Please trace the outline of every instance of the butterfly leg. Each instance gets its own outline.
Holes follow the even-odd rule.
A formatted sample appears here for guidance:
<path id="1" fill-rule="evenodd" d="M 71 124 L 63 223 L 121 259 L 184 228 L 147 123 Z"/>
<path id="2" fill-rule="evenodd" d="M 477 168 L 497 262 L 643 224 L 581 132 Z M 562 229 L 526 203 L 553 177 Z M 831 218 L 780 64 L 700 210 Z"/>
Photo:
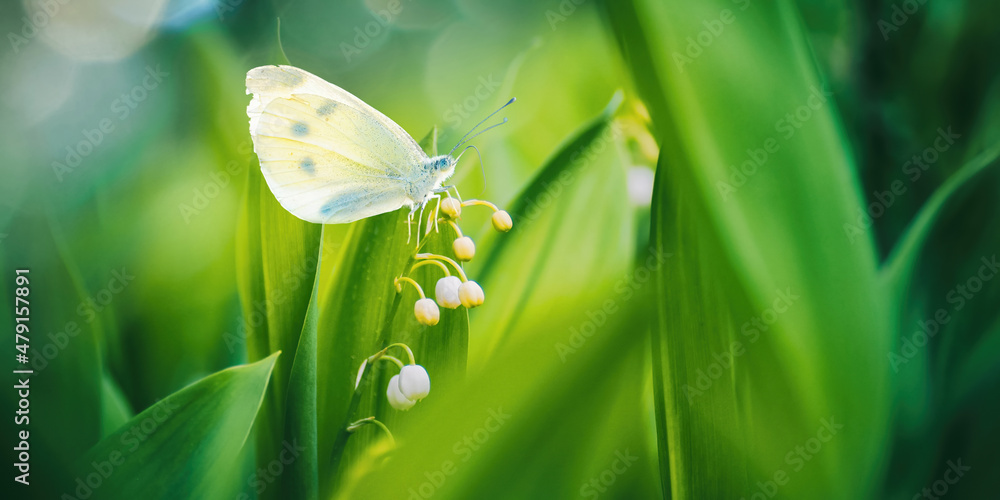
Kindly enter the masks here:
<path id="1" fill-rule="evenodd" d="M 455 196 L 459 201 L 461 203 L 463 202 L 462 198 L 458 190 L 457 186 L 452 186 L 450 187 L 454 190 Z"/>
<path id="2" fill-rule="evenodd" d="M 455 196 L 461 204 L 463 201 L 456 186 L 452 185 L 447 185 L 449 186 L 444 186 L 437 192 L 441 192 L 448 193 L 450 197 L 449 190 L 454 190 Z"/>
<path id="3" fill-rule="evenodd" d="M 422 203 L 421 206 L 419 215 L 417 217 L 418 221 L 417 234 L 417 246 L 419 249 L 421 234 L 421 225 L 423 218 L 424 212 L 426 208 L 426 203 Z"/>
<path id="4" fill-rule="evenodd" d="M 439 232 L 438 221 L 440 205 L 441 205 L 441 197 L 439 193 L 434 195 L 429 198 L 437 200 L 436 201 L 435 207 L 431 215 L 433 216 L 434 224 L 434 228 L 435 232 Z M 428 221 L 428 227 L 427 231 L 430 232 L 430 218 Z"/>
<path id="5" fill-rule="evenodd" d="M 412 207 L 408 215 L 407 224 L 408 230 L 408 234 L 407 245 L 410 241 L 412 236 L 412 223 L 416 207 Z M 419 233 L 418 235 L 418 243 L 419 241 Z"/>
<path id="6" fill-rule="evenodd" d="M 429 234 L 430 234 L 432 226 L 432 219 L 434 216 L 436 211 L 433 211 L 429 214 L 428 214 L 425 231 L 425 236 Z"/>

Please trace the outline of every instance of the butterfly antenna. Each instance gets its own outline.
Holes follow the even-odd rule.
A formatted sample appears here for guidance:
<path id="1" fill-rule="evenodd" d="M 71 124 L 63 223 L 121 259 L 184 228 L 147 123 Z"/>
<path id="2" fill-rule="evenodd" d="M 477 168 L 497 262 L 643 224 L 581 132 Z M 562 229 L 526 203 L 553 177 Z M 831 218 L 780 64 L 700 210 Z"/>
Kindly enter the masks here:
<path id="1" fill-rule="evenodd" d="M 475 149 L 480 161 L 483 178 L 483 192 L 485 192 L 486 184 L 486 177 L 485 168 L 482 160 L 481 153 L 475 145 L 468 145 L 463 151 L 456 159 L 456 164 L 461 157 L 467 150 L 471 149 Z M 483 193 L 481 191 L 480 195 Z M 500 125 L 498 124 L 493 126 Z"/>
<path id="2" fill-rule="evenodd" d="M 482 130 L 470 137 L 466 140 L 458 144 L 452 151 L 474 139 L 480 135 L 492 129 L 507 123 L 508 119 L 504 118 L 502 122 L 492 125 Z M 449 156 L 451 153 L 449 151 Z"/>
<path id="3" fill-rule="evenodd" d="M 288 65 L 292 65 L 284 50 L 282 43 L 281 34 L 281 24 L 280 17 L 277 18 L 277 42 L 278 48 L 282 58 L 284 59 L 284 64 Z"/>
<path id="4" fill-rule="evenodd" d="M 475 126 L 464 136 L 460 140 L 456 146 L 449 152 L 449 156 L 464 143 L 476 137 L 482 133 L 501 124 L 506 123 L 507 119 L 506 118 L 499 124 L 493 125 L 469 138 L 470 133 L 471 134 L 480 126 L 509 105 L 516 101 L 516 98 L 512 98 L 507 103 L 503 105 L 480 122 Z"/>

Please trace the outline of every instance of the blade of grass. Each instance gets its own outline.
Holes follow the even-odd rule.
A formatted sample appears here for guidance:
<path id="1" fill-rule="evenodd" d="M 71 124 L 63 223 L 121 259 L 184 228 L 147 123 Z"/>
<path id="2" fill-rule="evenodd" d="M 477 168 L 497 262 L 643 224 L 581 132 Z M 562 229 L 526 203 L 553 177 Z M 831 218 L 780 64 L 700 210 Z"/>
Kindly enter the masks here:
<path id="1" fill-rule="evenodd" d="M 899 380 L 892 471 L 885 493 L 901 499 L 939 475 L 938 467 L 960 451 L 965 457 L 974 454 L 978 446 L 961 444 L 948 437 L 965 430 L 970 420 L 992 418 L 992 410 L 985 402 L 1000 384 L 1000 376 L 987 360 L 997 358 L 1000 319 L 993 305 L 1000 291 L 990 269 L 1000 249 L 1000 242 L 994 229 L 1000 217 L 995 201 L 996 186 L 1000 185 L 1000 145 L 995 145 L 970 160 L 935 191 L 906 230 L 881 271 L 882 284 L 891 303 L 895 344 L 888 354 L 888 361 Z"/>
<path id="2" fill-rule="evenodd" d="M 658 325 L 653 334 L 659 356 L 654 375 L 663 398 L 660 444 L 670 461 L 660 465 L 675 498 L 750 496 L 778 475 L 791 478 L 779 487 L 784 496 L 845 498 L 872 495 L 880 482 L 892 384 L 883 358 L 890 344 L 888 316 L 877 287 L 876 260 L 869 231 L 850 241 L 841 228 L 861 210 L 855 173 L 830 95 L 824 93 L 796 12 L 790 2 L 656 2 L 639 0 L 607 5 L 633 77 L 650 110 L 661 143 L 651 237 L 658 251 L 676 255 L 658 273 Z M 816 435 L 831 419 L 852 430 L 840 432 L 800 469 L 785 462 L 787 454 Z M 699 36 L 711 36 L 711 44 L 689 49 Z"/>
<path id="3" fill-rule="evenodd" d="M 90 449 L 79 462 L 78 472 L 97 495 L 106 498 L 219 498 L 223 496 L 236 496 L 236 473 L 242 464 L 240 453 L 249 436 L 251 427 L 261 405 L 278 352 L 256 363 L 222 370 L 170 395 L 144 411 Z M 95 487 L 93 477 L 101 478 Z"/>
<path id="4" fill-rule="evenodd" d="M 468 321 L 463 311 L 443 311 L 439 325 L 427 328 L 416 323 L 413 313 L 414 291 L 408 287 L 397 294 L 393 280 L 409 271 L 416 250 L 415 240 L 407 241 L 406 212 L 401 210 L 353 223 L 341 241 L 330 241 L 334 234 L 324 238 L 324 245 L 340 246 L 339 253 L 322 269 L 333 276 L 320 291 L 321 315 L 317 348 L 320 359 L 326 360 L 318 366 L 319 466 L 321 473 L 321 496 L 328 497 L 369 446 L 381 439 L 377 433 L 348 433 L 348 423 L 370 415 L 385 418 L 383 372 L 389 365 L 383 364 L 367 369 L 359 385 L 355 386 L 362 361 L 391 342 L 403 339 L 414 349 L 419 363 L 425 366 L 436 380 L 438 374 L 459 376 L 463 373 L 467 353 Z M 421 251 L 431 248 L 442 249 L 440 241 L 450 241 L 446 235 L 433 233 L 421 241 Z M 427 293 L 432 293 L 437 276 L 421 269 L 415 276 Z M 421 143 L 431 156 L 437 152 L 435 129 Z"/>

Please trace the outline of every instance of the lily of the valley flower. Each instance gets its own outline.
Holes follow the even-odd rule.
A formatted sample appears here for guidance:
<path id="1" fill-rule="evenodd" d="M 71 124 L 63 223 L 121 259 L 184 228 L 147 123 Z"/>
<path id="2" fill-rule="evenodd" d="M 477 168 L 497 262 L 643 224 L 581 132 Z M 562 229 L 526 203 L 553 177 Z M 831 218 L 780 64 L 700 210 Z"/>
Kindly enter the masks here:
<path id="1" fill-rule="evenodd" d="M 475 245 L 473 240 L 469 236 L 464 236 L 461 230 L 454 220 L 447 220 L 457 235 L 457 237 L 453 243 L 453 250 L 457 260 L 464 262 L 471 261 L 475 254 Z"/>
<path id="2" fill-rule="evenodd" d="M 404 411 L 409 409 L 418 401 L 427 397 L 430 391 L 430 378 L 425 368 L 417 364 L 413 352 L 405 343 L 393 343 L 363 361 L 359 370 L 356 385 L 358 387 L 367 367 L 381 360 L 390 362 L 399 367 L 400 373 L 390 378 L 386 391 L 386 396 L 390 404 L 394 409 Z M 409 363 L 405 364 L 399 359 L 386 353 L 393 348 L 401 348 L 405 350 Z"/>
<path id="3" fill-rule="evenodd" d="M 464 262 L 471 261 L 475 254 L 475 245 L 472 239 L 467 236 L 462 236 L 453 241 L 453 247 L 454 252 L 458 260 Z"/>
<path id="4" fill-rule="evenodd" d="M 407 399 L 413 401 L 418 401 L 424 399 L 429 394 L 430 388 L 430 380 L 426 369 L 419 365 L 411 364 L 403 367 L 400 371 L 398 377 L 399 392 Z"/>
<path id="5" fill-rule="evenodd" d="M 458 291 L 460 300 L 463 306 L 470 309 L 482 305 L 485 299 L 485 295 L 483 289 L 475 282 L 470 280 L 461 284 Z"/>
<path id="6" fill-rule="evenodd" d="M 459 289 L 462 283 L 458 277 L 452 276 L 447 276 L 438 280 L 435 289 L 435 297 L 438 304 L 442 307 L 451 309 L 455 309 L 462 305 L 459 295 Z"/>
<path id="7" fill-rule="evenodd" d="M 513 226 L 513 222 L 509 213 L 503 210 L 499 210 L 494 212 L 491 218 L 492 224 L 495 229 L 500 232 L 507 232 L 511 230 Z"/>
<path id="8" fill-rule="evenodd" d="M 479 205 L 486 206 L 492 209 L 494 213 L 491 218 L 491 221 L 494 229 L 500 232 L 508 232 L 513 226 L 513 222 L 509 213 L 503 210 L 501 210 L 493 203 L 483 200 L 466 200 L 460 204 L 464 207 L 466 206 Z"/>
<path id="9" fill-rule="evenodd" d="M 468 279 L 460 264 L 447 256 L 428 253 L 418 253 L 414 257 L 417 262 L 410 268 L 410 273 L 422 265 L 437 265 L 446 275 L 436 282 L 434 300 L 427 298 L 419 284 L 408 276 L 399 276 L 394 280 L 396 291 L 402 293 L 403 283 L 410 283 L 421 297 L 414 304 L 414 315 L 419 323 L 429 326 L 437 325 L 440 320 L 440 308 L 457 309 L 460 305 L 470 309 L 484 304 L 485 294 L 480 284 Z M 448 223 L 453 228 L 457 236 L 451 245 L 458 262 L 469 262 L 475 257 L 476 246 L 471 237 L 464 236 L 456 221 L 461 215 L 462 207 L 476 205 L 487 206 L 493 210 L 492 225 L 497 231 L 506 232 L 512 229 L 513 224 L 509 213 L 499 209 L 492 203 L 482 200 L 471 200 L 461 201 L 448 195 L 448 198 L 440 199 L 435 211 L 428 217 L 426 230 L 429 235 L 432 225 L 436 230 L 438 221 Z M 447 264 L 451 264 L 458 276 L 452 276 Z M 438 218 L 437 210 L 444 212 L 444 218 Z M 418 223 L 418 238 L 421 228 Z"/>
<path id="10" fill-rule="evenodd" d="M 444 214 L 453 219 L 457 219 L 461 214 L 461 204 L 458 200 L 454 198 L 449 197 L 442 200 L 440 209 Z"/>
<path id="11" fill-rule="evenodd" d="M 430 326 L 436 325 L 439 321 L 440 317 L 440 312 L 437 303 L 432 299 L 424 297 L 416 301 L 414 308 L 415 316 L 420 323 Z"/>
<path id="12" fill-rule="evenodd" d="M 421 287 L 412 278 L 400 276 L 396 278 L 394 282 L 397 292 L 402 292 L 402 283 L 409 283 L 415 288 L 421 298 L 414 304 L 414 314 L 418 322 L 428 326 L 436 325 L 439 321 L 440 317 L 440 313 L 436 303 L 432 299 L 428 299 L 425 295 Z"/>
<path id="13" fill-rule="evenodd" d="M 460 283 L 457 289 L 458 301 L 464 306 L 468 308 L 473 308 L 483 304 L 485 299 L 485 295 L 480 285 L 477 283 L 468 279 L 463 270 L 455 261 L 445 256 L 427 253 L 415 255 L 418 260 L 440 260 L 451 264 L 459 274 Z M 450 280 L 446 282 L 439 281 L 435 291 L 440 304 L 442 297 L 446 297 L 447 304 L 452 304 L 450 295 L 454 290 L 454 281 Z M 443 303 L 441 305 L 447 307 L 451 307 Z"/>
<path id="14" fill-rule="evenodd" d="M 395 374 L 389 381 L 386 393 L 388 401 L 393 408 L 397 410 L 404 411 L 409 409 L 415 405 L 416 401 L 408 399 L 401 391 L 398 383 L 400 376 Z"/>

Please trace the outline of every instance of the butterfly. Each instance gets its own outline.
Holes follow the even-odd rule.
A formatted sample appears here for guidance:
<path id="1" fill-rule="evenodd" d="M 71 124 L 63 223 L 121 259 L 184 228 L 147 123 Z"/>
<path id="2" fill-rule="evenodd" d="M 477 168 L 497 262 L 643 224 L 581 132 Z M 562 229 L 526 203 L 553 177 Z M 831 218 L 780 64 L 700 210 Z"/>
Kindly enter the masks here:
<path id="1" fill-rule="evenodd" d="M 254 68 L 247 73 L 246 92 L 253 95 L 247 109 L 252 140 L 266 183 L 282 207 L 300 219 L 314 223 L 329 224 L 347 223 L 406 207 L 410 208 L 410 221 L 416 211 L 451 188 L 443 184 L 454 174 L 458 159 L 451 155 L 456 149 L 478 135 L 468 137 L 484 122 L 515 100 L 511 100 L 472 129 L 448 154 L 430 157 L 404 129 L 380 112 L 345 90 L 297 67 L 272 65 Z"/>

